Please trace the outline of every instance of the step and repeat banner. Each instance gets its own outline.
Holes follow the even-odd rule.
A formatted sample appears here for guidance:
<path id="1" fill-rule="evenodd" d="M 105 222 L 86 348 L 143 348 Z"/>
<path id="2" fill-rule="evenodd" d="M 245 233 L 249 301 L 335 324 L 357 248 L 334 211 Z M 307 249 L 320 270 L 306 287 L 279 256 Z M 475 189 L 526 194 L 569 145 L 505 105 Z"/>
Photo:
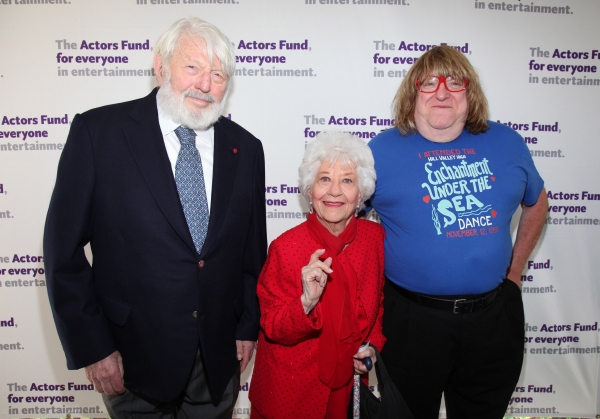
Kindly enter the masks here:
<path id="1" fill-rule="evenodd" d="M 491 107 L 491 117 L 521 133 L 546 184 L 550 206 L 542 239 L 530 257 L 522 277 L 526 317 L 525 365 L 505 416 L 596 417 L 600 412 L 599 382 L 600 322 L 599 240 L 600 224 L 599 139 L 600 51 L 600 1 L 584 0 L 195 0 L 0 0 L 0 336 L 0 418 L 37 417 L 107 417 L 101 398 L 88 383 L 82 371 L 68 371 L 52 319 L 47 298 L 42 248 L 43 227 L 59 157 L 75 114 L 91 108 L 145 96 L 156 84 L 152 65 L 153 45 L 159 34 L 178 18 L 196 15 L 220 27 L 237 48 L 237 67 L 226 115 L 263 140 L 266 156 L 266 202 L 269 241 L 304 220 L 307 208 L 297 189 L 297 170 L 306 146 L 322 130 L 352 131 L 366 141 L 391 125 L 391 100 L 408 69 L 430 45 L 451 44 L 467 56 L 479 72 Z M 243 376 L 235 417 L 248 418 L 252 367 Z"/>

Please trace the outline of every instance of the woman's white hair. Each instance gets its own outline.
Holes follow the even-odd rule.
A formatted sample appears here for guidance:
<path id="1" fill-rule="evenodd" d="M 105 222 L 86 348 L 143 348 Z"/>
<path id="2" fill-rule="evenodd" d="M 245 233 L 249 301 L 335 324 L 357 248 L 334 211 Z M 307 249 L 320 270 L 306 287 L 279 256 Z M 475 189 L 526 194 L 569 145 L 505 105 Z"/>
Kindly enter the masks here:
<path id="1" fill-rule="evenodd" d="M 219 59 L 223 71 L 228 78 L 233 77 L 235 70 L 235 54 L 233 46 L 227 37 L 215 26 L 196 17 L 178 19 L 163 33 L 159 36 L 154 47 L 154 53 L 160 55 L 164 66 L 167 68 L 174 52 L 182 36 L 186 36 L 185 35 L 204 40 L 206 44 L 207 53 L 209 61 L 212 62 L 215 56 Z"/>
<path id="2" fill-rule="evenodd" d="M 312 143 L 308 145 L 305 151 L 302 162 L 298 170 L 300 190 L 303 196 L 310 202 L 310 192 L 319 168 L 324 161 L 332 165 L 338 164 L 343 168 L 354 168 L 356 172 L 361 199 L 359 209 L 364 208 L 364 202 L 371 197 L 375 190 L 376 176 L 374 165 L 374 159 L 370 149 L 363 140 L 348 133 L 334 131 L 320 132 Z"/>

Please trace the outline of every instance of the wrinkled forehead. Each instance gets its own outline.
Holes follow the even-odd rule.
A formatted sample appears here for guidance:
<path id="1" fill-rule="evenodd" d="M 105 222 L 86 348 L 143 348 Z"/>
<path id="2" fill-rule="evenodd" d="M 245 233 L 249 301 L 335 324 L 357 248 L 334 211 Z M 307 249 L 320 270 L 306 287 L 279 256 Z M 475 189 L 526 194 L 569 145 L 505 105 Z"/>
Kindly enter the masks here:
<path id="1" fill-rule="evenodd" d="M 187 58 L 197 56 L 198 53 L 206 57 L 211 66 L 221 67 L 221 61 L 217 55 L 216 52 L 206 40 L 200 37 L 191 34 L 184 33 L 179 38 L 174 48 L 173 53 L 168 63 L 175 57 L 182 58 Z"/>
<path id="2" fill-rule="evenodd" d="M 191 52 L 200 52 L 203 54 L 208 55 L 207 44 L 205 40 L 201 38 L 185 33 L 179 37 L 176 43 L 173 51 L 173 55 L 182 55 L 187 54 Z"/>

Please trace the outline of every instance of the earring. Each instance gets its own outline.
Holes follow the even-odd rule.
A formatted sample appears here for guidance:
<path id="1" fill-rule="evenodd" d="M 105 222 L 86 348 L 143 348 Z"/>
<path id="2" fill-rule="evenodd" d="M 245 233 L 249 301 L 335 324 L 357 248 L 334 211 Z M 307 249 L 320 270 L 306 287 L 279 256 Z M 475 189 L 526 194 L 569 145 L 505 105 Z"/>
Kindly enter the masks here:
<path id="1" fill-rule="evenodd" d="M 360 211 L 360 204 L 357 204 L 355 212 L 355 217 L 358 217 L 358 215 Z"/>
<path id="2" fill-rule="evenodd" d="M 313 212 L 313 202 L 311 201 L 309 201 L 309 207 L 308 209 L 310 214 L 314 213 Z"/>

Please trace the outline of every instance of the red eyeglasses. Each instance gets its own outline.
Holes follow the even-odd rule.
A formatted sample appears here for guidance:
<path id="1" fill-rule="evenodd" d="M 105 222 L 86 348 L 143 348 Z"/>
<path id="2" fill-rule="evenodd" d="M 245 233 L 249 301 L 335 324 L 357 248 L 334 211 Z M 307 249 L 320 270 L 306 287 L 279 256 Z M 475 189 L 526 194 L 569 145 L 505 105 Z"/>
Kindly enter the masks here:
<path id="1" fill-rule="evenodd" d="M 442 82 L 445 86 L 446 90 L 450 92 L 457 92 L 465 90 L 468 84 L 468 78 L 460 78 L 456 79 L 451 77 L 435 76 L 427 76 L 421 83 L 418 79 L 416 82 L 419 91 L 426 93 L 432 93 L 437 91 Z"/>

